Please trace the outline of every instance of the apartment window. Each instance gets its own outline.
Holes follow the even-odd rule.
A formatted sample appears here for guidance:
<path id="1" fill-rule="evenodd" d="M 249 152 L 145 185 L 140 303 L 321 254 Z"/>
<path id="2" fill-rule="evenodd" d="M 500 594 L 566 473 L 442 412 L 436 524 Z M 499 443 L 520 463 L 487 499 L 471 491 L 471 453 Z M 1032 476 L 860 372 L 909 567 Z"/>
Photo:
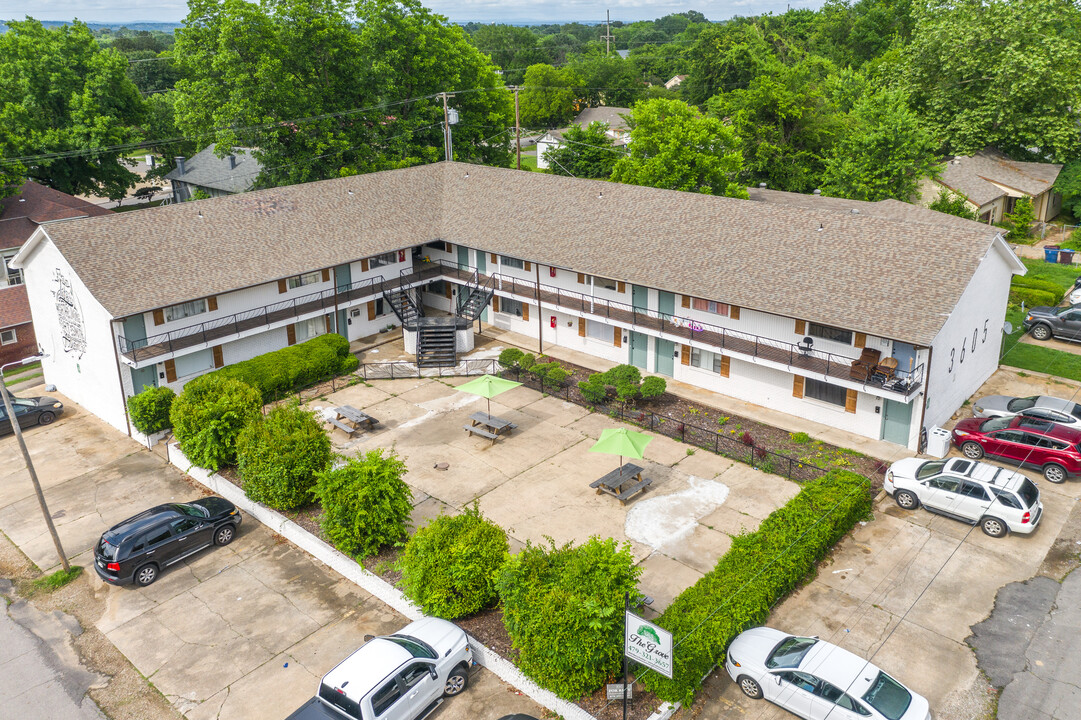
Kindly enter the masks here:
<path id="1" fill-rule="evenodd" d="M 170 322 L 179 320 L 207 312 L 207 304 L 205 299 L 202 299 L 194 301 L 180 304 L 169 307 L 165 309 L 165 319 Z"/>
<path id="2" fill-rule="evenodd" d="M 601 322 L 591 320 L 587 320 L 586 328 L 587 330 L 587 337 L 611 343 L 613 336 L 613 331 L 611 327 Z"/>
<path id="3" fill-rule="evenodd" d="M 691 364 L 696 367 L 720 374 L 721 370 L 722 355 L 720 354 L 692 347 L 691 352 Z"/>
<path id="4" fill-rule="evenodd" d="M 811 322 L 809 326 L 808 334 L 815 337 L 850 345 L 853 339 L 852 331 L 824 325 Z"/>
<path id="5" fill-rule="evenodd" d="M 212 369 L 214 365 L 213 352 L 212 348 L 185 355 L 177 356 L 174 361 L 176 372 L 178 377 L 185 377 L 197 374 Z"/>
<path id="6" fill-rule="evenodd" d="M 322 278 L 322 273 L 319 271 L 315 271 L 293 277 L 288 279 L 288 288 L 293 289 L 320 282 Z"/>
<path id="7" fill-rule="evenodd" d="M 15 286 L 23 283 L 22 271 L 15 269 L 10 266 L 11 261 L 17 253 L 12 253 L 2 258 L 2 261 L 6 269 L 7 285 L 10 286 Z"/>
<path id="8" fill-rule="evenodd" d="M 446 281 L 441 279 L 436 281 L 431 282 L 427 287 L 428 292 L 442 296 L 446 296 Z"/>
<path id="9" fill-rule="evenodd" d="M 725 316 L 729 316 L 729 304 L 697 298 L 693 298 L 692 303 L 693 309 L 720 315 Z"/>
<path id="10" fill-rule="evenodd" d="M 511 315 L 522 316 L 523 302 L 518 301 L 507 298 L 500 298 L 500 312 Z"/>
<path id="11" fill-rule="evenodd" d="M 805 378 L 804 383 L 804 398 L 812 398 L 824 402 L 842 407 L 846 406 L 847 391 L 845 388 L 809 378 Z"/>
<path id="12" fill-rule="evenodd" d="M 296 341 L 300 343 L 318 336 L 324 334 L 326 329 L 326 320 L 322 317 L 318 317 L 296 323 Z"/>
<path id="13" fill-rule="evenodd" d="M 395 264 L 397 262 L 398 254 L 396 251 L 373 256 L 370 260 L 369 264 L 370 268 L 376 268 Z"/>
<path id="14" fill-rule="evenodd" d="M 16 329 L 13 328 L 0 331 L 0 345 L 6 345 L 15 343 L 17 339 Z"/>
<path id="15" fill-rule="evenodd" d="M 618 288 L 617 281 L 607 278 L 595 276 L 593 278 L 594 286 L 608 290 L 617 291 Z"/>
<path id="16" fill-rule="evenodd" d="M 500 262 L 502 266 L 518 269 L 524 269 L 524 261 L 517 258 L 506 256 L 501 256 Z"/>

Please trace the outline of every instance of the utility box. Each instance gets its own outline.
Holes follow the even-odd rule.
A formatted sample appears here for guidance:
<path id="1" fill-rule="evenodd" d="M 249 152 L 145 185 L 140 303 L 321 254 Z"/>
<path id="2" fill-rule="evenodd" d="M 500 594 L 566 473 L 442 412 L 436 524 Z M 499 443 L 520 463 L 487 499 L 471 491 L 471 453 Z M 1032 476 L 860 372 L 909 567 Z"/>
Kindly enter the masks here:
<path id="1" fill-rule="evenodd" d="M 952 435 L 950 431 L 933 425 L 928 434 L 926 454 L 936 458 L 945 458 L 949 451 L 951 443 Z"/>

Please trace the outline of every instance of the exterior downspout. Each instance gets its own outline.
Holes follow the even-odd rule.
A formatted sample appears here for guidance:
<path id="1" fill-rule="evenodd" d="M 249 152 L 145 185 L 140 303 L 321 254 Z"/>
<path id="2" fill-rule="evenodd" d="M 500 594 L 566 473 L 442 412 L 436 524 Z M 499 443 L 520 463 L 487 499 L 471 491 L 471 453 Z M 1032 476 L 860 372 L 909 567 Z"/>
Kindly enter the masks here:
<path id="1" fill-rule="evenodd" d="M 534 262 L 535 275 L 536 279 L 537 318 L 538 324 L 538 355 L 543 355 L 543 316 L 541 304 L 539 272 L 540 263 Z"/>
<path id="2" fill-rule="evenodd" d="M 928 355 L 926 364 L 924 392 L 924 400 L 922 404 L 920 416 L 919 429 L 920 429 L 917 440 L 917 453 L 922 452 L 920 440 L 923 436 L 925 415 L 926 411 L 926 406 L 929 401 L 929 388 L 931 364 L 933 353 L 933 347 L 928 346 Z"/>
<path id="3" fill-rule="evenodd" d="M 120 365 L 117 337 L 112 319 L 109 322 L 109 332 L 114 352 L 114 359 L 116 366 L 122 403 L 127 429 L 128 436 L 132 437 L 131 423 L 126 403 L 126 398 L 124 394 L 123 380 Z"/>

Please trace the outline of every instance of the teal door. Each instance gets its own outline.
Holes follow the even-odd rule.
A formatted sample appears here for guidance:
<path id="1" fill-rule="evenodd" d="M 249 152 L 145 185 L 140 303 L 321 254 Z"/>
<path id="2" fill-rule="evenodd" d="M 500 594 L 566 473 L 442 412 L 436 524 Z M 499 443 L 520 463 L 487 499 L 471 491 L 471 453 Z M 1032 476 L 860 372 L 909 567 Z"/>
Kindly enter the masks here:
<path id="1" fill-rule="evenodd" d="M 907 445 L 909 441 L 912 405 L 885 399 L 883 405 L 883 414 L 881 439 L 901 445 Z"/>
<path id="2" fill-rule="evenodd" d="M 658 291 L 658 311 L 667 319 L 675 314 L 675 297 L 673 293 L 662 291 Z"/>
<path id="3" fill-rule="evenodd" d="M 147 343 L 144 315 L 142 313 L 126 318 L 123 322 L 123 335 L 128 344 L 123 349 L 126 351 L 136 348 L 146 347 Z"/>
<path id="4" fill-rule="evenodd" d="M 654 372 L 665 376 L 672 377 L 674 373 L 674 361 L 675 343 L 671 341 L 655 338 L 655 365 Z"/>
<path id="5" fill-rule="evenodd" d="M 642 369 L 646 369 L 648 350 L 648 336 L 644 334 L 633 331 L 631 331 L 629 341 L 629 363 Z"/>
<path id="6" fill-rule="evenodd" d="M 131 370 L 131 374 L 134 393 L 137 394 L 141 392 L 146 388 L 153 388 L 157 387 L 157 369 L 156 364 L 139 369 L 135 369 Z"/>
<path id="7" fill-rule="evenodd" d="M 349 290 L 351 285 L 351 268 L 349 264 L 345 264 L 336 267 L 335 272 L 336 286 L 339 293 L 345 292 Z"/>
<path id="8" fill-rule="evenodd" d="M 469 248 L 459 245 L 457 247 L 457 252 L 459 269 L 469 269 Z"/>
<path id="9" fill-rule="evenodd" d="M 639 310 L 644 310 L 648 309 L 648 288 L 640 286 L 632 285 L 632 307 Z"/>
<path id="10" fill-rule="evenodd" d="M 475 253 L 477 270 L 480 275 L 484 275 L 486 272 L 486 263 L 487 255 L 484 251 L 477 250 Z M 487 322 L 488 320 L 488 310 L 486 306 L 480 316 L 480 320 Z"/>

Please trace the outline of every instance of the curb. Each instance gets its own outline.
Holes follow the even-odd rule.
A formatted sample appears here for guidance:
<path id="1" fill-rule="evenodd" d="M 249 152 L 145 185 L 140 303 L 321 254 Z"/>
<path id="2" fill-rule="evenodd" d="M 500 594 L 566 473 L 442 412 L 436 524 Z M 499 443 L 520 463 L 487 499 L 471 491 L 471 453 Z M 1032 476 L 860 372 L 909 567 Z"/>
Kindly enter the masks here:
<path id="1" fill-rule="evenodd" d="M 421 610 L 397 589 L 379 577 L 367 571 L 359 564 L 276 511 L 262 506 L 248 499 L 241 489 L 218 474 L 192 465 L 175 442 L 168 445 L 170 463 L 201 484 L 229 501 L 274 532 L 284 537 L 318 560 L 393 608 L 412 621 L 424 616 Z M 596 720 L 593 716 L 578 706 L 539 686 L 510 662 L 470 636 L 469 641 L 476 662 L 544 707 L 566 720 Z M 667 720 L 678 707 L 667 704 L 650 716 L 649 720 Z"/>

